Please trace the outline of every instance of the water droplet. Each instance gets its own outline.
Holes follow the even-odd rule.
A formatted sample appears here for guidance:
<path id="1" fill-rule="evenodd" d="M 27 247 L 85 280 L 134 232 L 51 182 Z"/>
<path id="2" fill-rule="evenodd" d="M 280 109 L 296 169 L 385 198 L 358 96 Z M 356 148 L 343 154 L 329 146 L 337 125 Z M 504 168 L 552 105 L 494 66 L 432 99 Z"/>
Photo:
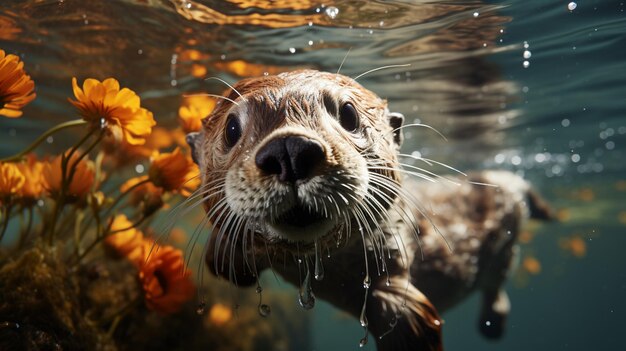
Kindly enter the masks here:
<path id="1" fill-rule="evenodd" d="M 574 11 L 577 7 L 577 3 L 573 2 L 569 2 L 567 6 L 569 11 Z"/>
<path id="2" fill-rule="evenodd" d="M 49 136 L 46 138 L 46 142 L 50 144 L 51 144 L 55 141 L 54 140 L 53 136 Z"/>
<path id="3" fill-rule="evenodd" d="M 142 164 L 137 164 L 135 167 L 135 169 L 136 173 L 140 174 L 144 172 L 145 168 Z"/>
<path id="4" fill-rule="evenodd" d="M 296 52 L 296 49 L 292 47 L 290 49 L 289 47 L 289 52 L 293 54 Z"/>
<path id="5" fill-rule="evenodd" d="M 531 51 L 527 50 L 526 49 L 523 53 L 523 58 L 525 59 L 529 59 L 532 55 Z"/>
<path id="6" fill-rule="evenodd" d="M 368 326 L 368 322 L 367 317 L 363 314 L 362 314 L 359 321 L 361 326 L 363 327 L 367 327 Z"/>
<path id="7" fill-rule="evenodd" d="M 391 283 L 389 277 L 387 277 L 387 279 L 385 283 L 385 284 L 387 287 L 391 286 Z"/>
<path id="8" fill-rule="evenodd" d="M 330 19 L 335 19 L 339 13 L 339 9 L 333 6 L 328 6 L 330 7 L 326 8 L 325 13 Z"/>
<path id="9" fill-rule="evenodd" d="M 489 321 L 485 321 L 485 325 L 487 326 L 491 326 L 491 322 Z"/>
<path id="10" fill-rule="evenodd" d="M 314 275 L 316 280 L 319 281 L 323 280 L 324 276 L 324 269 L 322 259 L 322 255 L 320 246 L 318 241 L 316 239 L 315 244 L 315 275 Z"/>
<path id="11" fill-rule="evenodd" d="M 368 340 L 367 334 L 366 336 L 362 338 L 359 342 L 359 347 L 363 347 L 367 344 Z"/>
<path id="12" fill-rule="evenodd" d="M 260 316 L 264 317 L 268 317 L 271 313 L 271 309 L 269 305 L 265 304 L 260 304 L 258 307 L 258 311 Z"/>
<path id="13" fill-rule="evenodd" d="M 315 296 L 312 291 L 311 283 L 310 271 L 307 264 L 307 272 L 304 280 L 300 289 L 299 294 L 298 301 L 301 307 L 307 310 L 309 310 L 313 308 L 315 304 Z"/>
<path id="14" fill-rule="evenodd" d="M 474 12 L 473 15 L 473 17 L 478 17 L 479 16 L 479 12 Z"/>
<path id="15" fill-rule="evenodd" d="M 524 61 L 523 63 L 523 67 L 526 68 L 528 68 L 530 64 L 529 61 Z"/>
<path id="16" fill-rule="evenodd" d="M 311 40 L 309 40 L 308 43 L 309 46 L 312 46 L 313 45 L 313 41 Z"/>
<path id="17" fill-rule="evenodd" d="M 200 315 L 204 314 L 206 310 L 206 303 L 202 301 L 198 305 L 196 311 L 197 314 Z"/>
<path id="18" fill-rule="evenodd" d="M 257 286 L 256 291 L 258 294 L 261 294 L 263 290 L 261 286 Z"/>
<path id="19" fill-rule="evenodd" d="M 369 289 L 369 288 L 371 284 L 371 280 L 369 276 L 370 275 L 366 275 L 366 276 L 363 281 L 363 286 L 365 289 Z"/>

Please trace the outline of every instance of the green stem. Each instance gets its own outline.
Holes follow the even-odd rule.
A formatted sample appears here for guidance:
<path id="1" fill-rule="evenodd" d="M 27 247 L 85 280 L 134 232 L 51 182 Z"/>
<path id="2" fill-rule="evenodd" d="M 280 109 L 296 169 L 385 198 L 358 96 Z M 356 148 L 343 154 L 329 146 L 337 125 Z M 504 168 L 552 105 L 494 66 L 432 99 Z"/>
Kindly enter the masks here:
<path id="1" fill-rule="evenodd" d="M 34 214 L 33 206 L 31 205 L 32 206 L 28 206 L 27 214 L 28 216 L 27 225 L 25 230 L 22 234 L 19 241 L 18 246 L 19 249 L 23 248 L 26 243 L 32 229 Z"/>
<path id="2" fill-rule="evenodd" d="M 39 136 L 32 144 L 22 151 L 17 154 L 0 160 L 0 162 L 13 162 L 18 161 L 37 147 L 51 135 L 59 131 L 64 129 L 87 124 L 88 122 L 82 119 L 78 119 L 59 124 L 51 128 Z"/>
<path id="3" fill-rule="evenodd" d="M 112 211 L 119 203 L 124 197 L 135 189 L 151 181 L 149 180 L 151 179 L 146 179 L 144 180 L 139 182 L 130 187 L 125 191 L 120 194 L 114 201 L 108 209 L 104 217 L 108 217 L 111 213 Z"/>
<path id="4" fill-rule="evenodd" d="M 65 198 L 70 186 L 78 164 L 99 142 L 104 135 L 104 129 L 100 134 L 94 143 L 91 144 L 86 151 L 82 153 L 72 165 L 69 164 L 73 155 L 78 149 L 83 144 L 95 133 L 97 129 L 92 129 L 87 133 L 85 134 L 77 144 L 73 146 L 69 153 L 62 155 L 61 169 L 62 175 L 61 187 L 59 195 L 54 208 L 50 229 L 49 240 L 50 245 L 53 245 L 56 228 L 56 224 L 61 208 L 65 203 Z"/>
<path id="5" fill-rule="evenodd" d="M 0 229 L 0 242 L 1 242 L 5 234 L 9 222 L 10 212 L 12 208 L 12 206 L 9 202 L 9 204 L 5 206 L 3 206 L 5 211 L 4 212 L 2 225 Z"/>
<path id="6" fill-rule="evenodd" d="M 96 238 L 81 254 L 77 256 L 76 261 L 72 264 L 73 267 L 77 266 L 81 262 L 83 258 L 87 256 L 89 252 L 93 249 L 101 242 L 107 237 L 113 223 L 113 222 L 112 218 L 107 226 L 107 227 L 102 235 L 100 235 L 100 227 L 98 230 L 98 234 L 97 232 Z"/>

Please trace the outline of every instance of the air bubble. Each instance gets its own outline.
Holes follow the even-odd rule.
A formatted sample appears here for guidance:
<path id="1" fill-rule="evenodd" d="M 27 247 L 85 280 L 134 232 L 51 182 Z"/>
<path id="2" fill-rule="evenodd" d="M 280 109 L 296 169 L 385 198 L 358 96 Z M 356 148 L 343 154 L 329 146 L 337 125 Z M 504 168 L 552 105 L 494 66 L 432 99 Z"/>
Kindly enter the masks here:
<path id="1" fill-rule="evenodd" d="M 339 13 L 339 9 L 333 6 L 329 6 L 331 7 L 326 8 L 325 13 L 330 19 L 335 19 Z"/>
<path id="2" fill-rule="evenodd" d="M 258 308 L 259 315 L 263 317 L 268 317 L 271 313 L 271 309 L 269 305 L 265 304 L 261 304 Z"/>
<path id="3" fill-rule="evenodd" d="M 532 55 L 531 51 L 527 50 L 526 49 L 523 53 L 524 60 L 525 59 L 529 59 Z"/>
<path id="4" fill-rule="evenodd" d="M 568 10 L 570 11 L 574 11 L 577 7 L 577 3 L 575 2 L 570 2 L 567 6 Z"/>
<path id="5" fill-rule="evenodd" d="M 523 61 L 523 66 L 524 68 L 528 68 L 530 64 L 529 61 L 525 60 L 527 61 Z"/>

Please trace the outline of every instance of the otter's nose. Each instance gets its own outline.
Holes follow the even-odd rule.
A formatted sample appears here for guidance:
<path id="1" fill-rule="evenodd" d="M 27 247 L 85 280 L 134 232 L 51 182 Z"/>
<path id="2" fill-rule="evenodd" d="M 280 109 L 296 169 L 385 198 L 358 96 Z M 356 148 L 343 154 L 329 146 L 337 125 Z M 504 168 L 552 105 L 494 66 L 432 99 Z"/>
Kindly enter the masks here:
<path id="1" fill-rule="evenodd" d="M 324 150 L 321 144 L 313 140 L 304 137 L 296 136 L 286 136 L 288 137 L 276 138 L 270 141 L 257 152 L 255 160 L 257 167 L 267 174 L 275 174 L 279 176 L 280 181 L 287 182 L 293 182 L 311 177 L 313 169 L 325 160 Z"/>

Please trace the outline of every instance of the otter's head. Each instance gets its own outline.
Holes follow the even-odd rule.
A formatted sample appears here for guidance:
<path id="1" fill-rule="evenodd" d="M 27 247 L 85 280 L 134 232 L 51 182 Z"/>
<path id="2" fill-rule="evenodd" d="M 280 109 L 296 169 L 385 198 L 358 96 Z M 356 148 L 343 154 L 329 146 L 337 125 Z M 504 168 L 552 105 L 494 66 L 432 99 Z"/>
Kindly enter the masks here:
<path id="1" fill-rule="evenodd" d="M 350 78 L 341 75 L 307 70 L 242 80 L 227 94 L 228 100 L 221 100 L 213 112 L 203 122 L 203 129 L 196 140 L 192 140 L 202 175 L 205 206 L 215 227 L 213 235 L 232 240 L 229 236 L 253 233 L 268 242 L 295 249 L 298 243 L 301 250 L 316 241 L 338 241 L 349 237 L 350 232 L 377 220 L 394 200 L 399 179 L 396 153 L 401 141 L 400 127 L 403 115 L 389 112 L 386 102 Z"/>

